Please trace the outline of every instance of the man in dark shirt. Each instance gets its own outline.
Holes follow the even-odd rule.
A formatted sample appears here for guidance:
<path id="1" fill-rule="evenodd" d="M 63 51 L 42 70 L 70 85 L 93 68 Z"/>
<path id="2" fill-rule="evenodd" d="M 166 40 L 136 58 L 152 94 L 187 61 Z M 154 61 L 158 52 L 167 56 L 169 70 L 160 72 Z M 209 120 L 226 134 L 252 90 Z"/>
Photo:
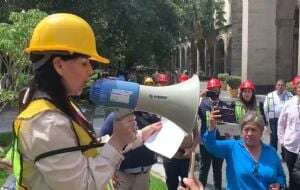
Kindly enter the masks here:
<path id="1" fill-rule="evenodd" d="M 213 169 L 214 185 L 214 190 L 221 190 L 222 186 L 222 167 L 223 159 L 218 159 L 220 158 L 215 157 L 207 151 L 201 140 L 204 134 L 208 127 L 210 113 L 213 107 L 222 107 L 226 105 L 226 103 L 220 100 L 219 97 L 221 86 L 221 81 L 213 78 L 208 81 L 207 86 L 207 96 L 203 98 L 199 107 L 198 113 L 201 120 L 201 129 L 199 137 L 200 149 L 200 164 L 199 179 L 203 184 L 204 188 L 207 183 L 207 177 L 211 164 Z M 226 137 L 220 135 L 219 131 L 217 131 L 217 139 L 223 139 Z"/>
<path id="2" fill-rule="evenodd" d="M 148 149 L 144 145 L 142 146 L 127 152 L 124 155 L 125 159 L 122 162 L 119 169 L 116 173 L 116 177 L 118 184 L 116 190 L 149 190 L 149 184 L 150 178 L 149 180 L 150 170 L 152 165 L 157 162 L 155 153 Z M 134 114 L 136 116 L 137 126 L 140 130 L 141 129 L 150 124 L 160 121 L 160 119 L 156 115 L 144 112 L 135 111 Z M 105 120 L 100 132 L 101 136 L 108 134 L 112 134 L 113 126 L 113 122 L 116 118 L 116 114 L 112 111 Z"/>

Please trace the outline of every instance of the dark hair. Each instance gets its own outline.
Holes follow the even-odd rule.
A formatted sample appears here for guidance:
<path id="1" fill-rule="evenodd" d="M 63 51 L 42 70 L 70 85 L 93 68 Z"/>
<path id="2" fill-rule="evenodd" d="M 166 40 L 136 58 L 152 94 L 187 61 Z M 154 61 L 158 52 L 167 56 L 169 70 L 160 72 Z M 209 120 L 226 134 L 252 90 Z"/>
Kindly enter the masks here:
<path id="1" fill-rule="evenodd" d="M 247 110 L 255 110 L 256 108 L 256 96 L 255 91 L 252 90 L 252 96 L 250 100 L 251 101 L 245 101 L 242 94 L 243 90 L 242 90 L 239 95 L 239 98 L 242 103 L 246 106 Z"/>
<path id="2" fill-rule="evenodd" d="M 65 61 L 84 56 L 79 54 L 66 54 L 62 55 L 58 54 L 57 55 L 53 54 L 41 67 L 35 70 L 34 77 L 30 84 L 29 89 L 29 93 L 26 102 L 22 102 L 27 89 L 22 90 L 19 95 L 19 110 L 21 111 L 25 109 L 34 98 L 34 92 L 41 91 L 47 94 L 50 98 L 51 102 L 53 102 L 59 109 L 72 118 L 76 120 L 76 116 L 74 114 L 74 108 L 71 106 L 70 101 L 67 95 L 66 89 L 62 82 L 61 77 L 56 71 L 52 63 L 52 62 L 55 57 L 59 57 Z M 33 63 L 41 59 L 46 55 L 40 54 L 31 54 L 30 59 Z"/>
<path id="3" fill-rule="evenodd" d="M 278 82 L 284 82 L 282 83 L 286 84 L 286 81 L 283 79 L 279 79 L 276 81 L 276 85 Z"/>

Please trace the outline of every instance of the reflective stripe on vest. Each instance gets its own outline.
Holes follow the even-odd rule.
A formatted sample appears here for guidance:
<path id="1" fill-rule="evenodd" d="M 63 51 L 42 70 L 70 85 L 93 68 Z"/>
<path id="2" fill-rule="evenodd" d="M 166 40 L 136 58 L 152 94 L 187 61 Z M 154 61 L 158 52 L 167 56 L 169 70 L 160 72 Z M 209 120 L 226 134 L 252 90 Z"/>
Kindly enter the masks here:
<path id="1" fill-rule="evenodd" d="M 13 130 L 14 136 L 13 152 L 12 157 L 13 168 L 13 172 L 17 180 L 17 189 L 27 189 L 26 187 L 22 185 L 23 170 L 24 171 L 26 171 L 26 167 L 23 163 L 22 159 L 22 155 L 20 151 L 19 132 L 22 126 L 22 121 L 30 119 L 39 114 L 43 112 L 53 110 L 51 111 L 56 111 L 61 112 L 55 105 L 48 101 L 44 99 L 39 99 L 31 102 L 25 110 L 19 114 L 14 122 Z M 79 141 L 79 145 L 88 145 L 93 142 L 93 139 L 84 128 L 79 125 L 74 121 L 72 121 L 72 124 L 77 137 Z M 98 149 L 94 148 L 91 149 L 84 152 L 83 153 L 85 157 L 95 157 L 98 153 Z M 109 184 L 106 189 L 108 190 L 112 190 L 113 189 L 111 184 Z"/>
<path id="2" fill-rule="evenodd" d="M 236 102 L 235 107 L 235 116 L 238 123 L 240 123 L 241 119 L 243 118 L 245 114 L 245 110 L 244 105 L 240 102 Z"/>
<path id="3" fill-rule="evenodd" d="M 240 102 L 236 102 L 235 105 L 235 116 L 238 123 L 240 123 L 244 116 L 245 116 L 246 112 L 246 110 L 244 104 L 243 104 Z M 259 107 L 256 107 L 256 114 L 259 115 L 260 113 Z"/>
<path id="4" fill-rule="evenodd" d="M 206 123 L 208 129 L 209 127 L 209 125 L 210 121 L 209 123 L 210 117 L 211 112 L 209 111 L 204 112 L 206 113 Z"/>

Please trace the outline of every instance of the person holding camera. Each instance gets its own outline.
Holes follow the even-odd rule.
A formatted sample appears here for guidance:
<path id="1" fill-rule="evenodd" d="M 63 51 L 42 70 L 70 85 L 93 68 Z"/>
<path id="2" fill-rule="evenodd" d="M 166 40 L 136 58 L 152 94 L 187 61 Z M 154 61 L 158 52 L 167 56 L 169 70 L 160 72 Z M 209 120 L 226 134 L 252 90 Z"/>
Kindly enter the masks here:
<path id="1" fill-rule="evenodd" d="M 226 172 L 227 180 L 227 189 L 262 190 L 270 189 L 275 190 L 284 189 L 286 182 L 281 162 L 275 150 L 270 145 L 264 144 L 261 140 L 264 128 L 264 121 L 261 115 L 259 115 L 254 111 L 247 112 L 241 122 L 242 140 L 223 140 L 221 141 L 216 139 L 217 133 L 216 123 L 220 119 L 219 110 L 217 109 L 211 112 L 209 120 L 210 125 L 204 135 L 203 141 L 205 146 L 210 153 L 219 158 L 225 159 L 227 164 Z"/>
<path id="2" fill-rule="evenodd" d="M 211 164 L 213 169 L 214 185 L 215 189 L 218 190 L 222 188 L 222 167 L 223 159 L 218 158 L 208 152 L 206 148 L 203 144 L 201 140 L 204 134 L 208 127 L 209 123 L 210 114 L 212 110 L 213 106 L 219 106 L 221 107 L 225 105 L 225 102 L 221 101 L 219 97 L 221 86 L 221 81 L 218 79 L 212 78 L 208 81 L 207 86 L 206 97 L 203 98 L 200 104 L 198 112 L 199 116 L 201 120 L 201 129 L 199 137 L 200 149 L 200 164 L 199 179 L 203 184 L 204 188 L 207 183 L 207 178 Z M 221 140 L 226 138 L 220 135 L 219 131 L 217 131 L 217 139 Z"/>

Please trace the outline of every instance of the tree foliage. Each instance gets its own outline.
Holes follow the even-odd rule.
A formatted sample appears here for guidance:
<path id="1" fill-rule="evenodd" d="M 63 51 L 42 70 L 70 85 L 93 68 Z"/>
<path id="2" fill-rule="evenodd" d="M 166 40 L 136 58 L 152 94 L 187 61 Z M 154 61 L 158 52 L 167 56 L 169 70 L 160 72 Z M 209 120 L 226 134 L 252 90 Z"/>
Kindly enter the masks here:
<path id="1" fill-rule="evenodd" d="M 28 39 L 32 32 L 34 27 L 41 19 L 47 15 L 46 13 L 36 10 L 28 10 L 30 11 L 15 12 L 11 12 L 8 21 L 10 23 L 0 23 L 0 61 L 2 66 L 4 66 L 12 85 L 10 85 L 11 90 L 16 90 L 24 81 L 19 80 L 27 80 L 25 75 L 28 75 L 30 70 L 28 68 L 29 61 L 27 56 L 24 54 L 24 50 L 28 43 Z"/>
<path id="2" fill-rule="evenodd" d="M 195 20 L 202 28 L 202 34 L 204 38 L 210 38 L 212 35 L 214 39 L 223 29 L 224 31 L 226 20 L 224 16 L 225 14 L 224 7 L 225 3 L 224 0 L 195 0 L 194 2 L 193 0 L 194 14 L 196 15 Z"/>
<path id="3" fill-rule="evenodd" d="M 175 44 L 179 37 L 182 24 L 182 10 L 174 0 L 149 0 L 145 1 L 137 0 L 64 0 L 57 1 L 53 0 L 5 0 L 13 10 L 27 10 L 33 8 L 37 8 L 50 14 L 58 12 L 65 12 L 74 13 L 86 19 L 92 26 L 95 32 L 97 41 L 97 46 L 100 53 L 109 58 L 114 65 L 123 68 L 127 68 L 134 64 L 153 65 L 157 65 L 162 66 L 170 60 L 170 51 Z"/>

